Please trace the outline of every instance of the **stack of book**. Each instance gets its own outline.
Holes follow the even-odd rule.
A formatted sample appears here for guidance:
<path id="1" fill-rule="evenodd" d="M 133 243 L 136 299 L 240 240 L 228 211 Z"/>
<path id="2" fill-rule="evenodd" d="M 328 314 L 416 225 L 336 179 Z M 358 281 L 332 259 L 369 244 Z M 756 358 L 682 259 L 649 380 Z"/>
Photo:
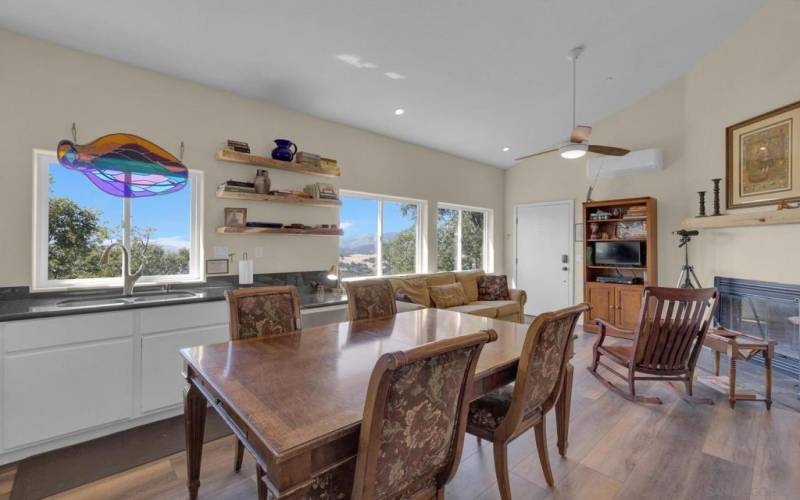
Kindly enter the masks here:
<path id="1" fill-rule="evenodd" d="M 322 171 L 329 174 L 336 175 L 340 175 L 340 170 L 338 165 L 337 160 L 328 158 L 321 157 L 319 166 Z"/>
<path id="2" fill-rule="evenodd" d="M 254 183 L 231 180 L 228 180 L 218 186 L 218 192 L 239 193 L 255 193 L 255 187 Z"/>
<path id="3" fill-rule="evenodd" d="M 635 219 L 646 218 L 647 214 L 647 207 L 643 205 L 636 205 L 638 206 L 633 206 L 629 208 L 623 216 L 623 219 Z"/>

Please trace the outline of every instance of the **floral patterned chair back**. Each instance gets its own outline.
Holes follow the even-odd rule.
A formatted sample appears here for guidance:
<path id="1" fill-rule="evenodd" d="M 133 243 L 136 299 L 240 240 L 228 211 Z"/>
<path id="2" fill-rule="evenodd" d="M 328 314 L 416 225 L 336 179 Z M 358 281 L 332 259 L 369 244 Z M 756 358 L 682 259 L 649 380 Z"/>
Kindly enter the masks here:
<path id="1" fill-rule="evenodd" d="M 352 499 L 410 498 L 433 497 L 443 494 L 444 485 L 454 476 L 459 462 L 466 424 L 469 397 L 478 357 L 484 344 L 498 339 L 495 331 L 489 330 L 475 334 L 443 340 L 405 351 L 385 354 L 378 360 L 370 379 L 362 422 Z"/>
<path id="2" fill-rule="evenodd" d="M 277 286 L 273 287 L 264 287 L 239 289 L 227 292 L 230 310 L 230 322 L 229 326 L 231 339 L 235 340 L 295 331 L 302 329 L 301 322 L 298 292 L 294 286 Z"/>
<path id="3" fill-rule="evenodd" d="M 397 312 L 393 290 L 389 281 L 385 279 L 372 279 L 344 283 L 348 302 L 348 316 L 349 320 L 373 319 L 394 316 Z"/>
<path id="4" fill-rule="evenodd" d="M 571 349 L 571 338 L 580 315 L 590 309 L 586 303 L 538 315 L 528 330 L 519 363 L 511 404 L 506 415 L 506 433 L 513 434 L 521 421 L 534 415 L 544 415 L 555 403 L 559 395 Z"/>

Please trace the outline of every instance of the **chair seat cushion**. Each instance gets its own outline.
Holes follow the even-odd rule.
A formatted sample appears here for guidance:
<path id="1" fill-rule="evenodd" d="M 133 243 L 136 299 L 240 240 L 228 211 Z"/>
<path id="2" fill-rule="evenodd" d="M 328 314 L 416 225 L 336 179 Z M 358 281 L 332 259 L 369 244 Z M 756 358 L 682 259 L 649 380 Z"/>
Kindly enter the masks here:
<path id="1" fill-rule="evenodd" d="M 486 300 L 481 300 L 476 303 L 497 308 L 497 317 L 502 317 L 520 313 L 520 305 L 517 301 L 509 300 L 494 300 L 490 301 Z"/>
<path id="2" fill-rule="evenodd" d="M 500 425 L 505 417 L 511 404 L 514 387 L 514 383 L 510 383 L 491 392 L 474 401 L 470 404 L 468 425 L 492 431 Z"/>
<path id="3" fill-rule="evenodd" d="M 447 308 L 447 310 L 468 314 L 491 318 L 497 318 L 497 308 L 493 306 L 488 306 L 484 304 L 477 303 L 473 303 Z"/>
<path id="4" fill-rule="evenodd" d="M 469 409 L 468 426 L 474 429 L 479 429 L 485 431 L 493 431 L 501 425 L 511 405 L 515 384 L 512 382 L 493 391 L 472 402 Z M 540 413 L 537 408 L 525 414 L 523 419 L 528 419 Z"/>
<path id="5" fill-rule="evenodd" d="M 617 344 L 613 345 L 602 345 L 599 349 L 614 358 L 624 363 L 627 363 L 633 360 L 633 353 L 634 355 L 633 345 Z"/>

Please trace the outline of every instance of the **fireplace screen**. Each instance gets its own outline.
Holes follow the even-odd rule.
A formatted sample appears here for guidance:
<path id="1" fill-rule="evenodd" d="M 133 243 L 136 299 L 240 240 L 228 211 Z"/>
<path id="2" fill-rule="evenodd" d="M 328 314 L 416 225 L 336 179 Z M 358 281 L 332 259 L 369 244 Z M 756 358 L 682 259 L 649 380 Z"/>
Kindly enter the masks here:
<path id="1" fill-rule="evenodd" d="M 715 286 L 720 290 L 720 301 L 715 319 L 724 327 L 766 339 L 777 341 L 775 364 L 776 368 L 796 374 L 800 374 L 800 286 L 720 277 L 715 277 Z"/>

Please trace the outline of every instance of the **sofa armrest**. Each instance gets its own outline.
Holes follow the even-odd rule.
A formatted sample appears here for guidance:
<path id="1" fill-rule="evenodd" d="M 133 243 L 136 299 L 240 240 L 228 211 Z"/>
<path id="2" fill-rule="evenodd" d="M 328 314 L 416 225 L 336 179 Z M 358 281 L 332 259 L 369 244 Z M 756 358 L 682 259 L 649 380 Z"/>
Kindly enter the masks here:
<path id="1" fill-rule="evenodd" d="M 527 301 L 527 295 L 525 290 L 519 289 L 509 289 L 509 299 L 518 302 L 522 311 Z"/>

